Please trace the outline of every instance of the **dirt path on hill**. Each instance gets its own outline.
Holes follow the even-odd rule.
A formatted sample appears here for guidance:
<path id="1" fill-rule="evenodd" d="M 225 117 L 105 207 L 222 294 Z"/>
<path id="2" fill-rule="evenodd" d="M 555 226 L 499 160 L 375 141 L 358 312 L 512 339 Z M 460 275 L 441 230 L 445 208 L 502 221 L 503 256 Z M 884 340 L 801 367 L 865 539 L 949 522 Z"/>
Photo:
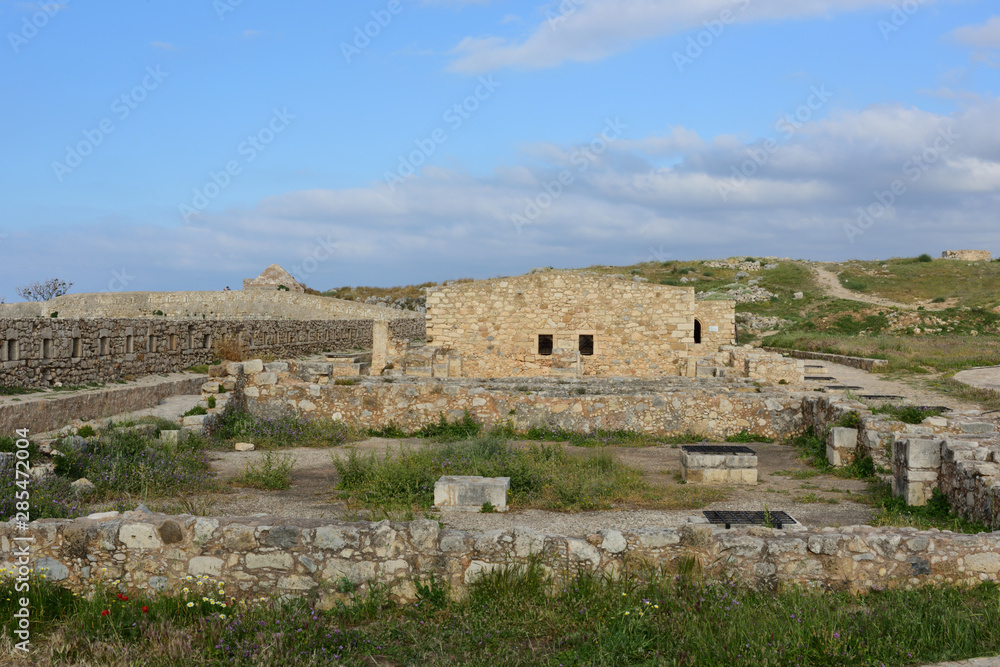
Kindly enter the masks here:
<path id="1" fill-rule="evenodd" d="M 904 310 L 916 310 L 918 306 L 911 304 L 906 304 L 875 296 L 860 294 L 848 289 L 841 284 L 838 276 L 823 265 L 813 264 L 812 266 L 820 285 L 828 295 L 837 298 Z M 925 305 L 925 309 L 930 310 L 934 309 Z"/>

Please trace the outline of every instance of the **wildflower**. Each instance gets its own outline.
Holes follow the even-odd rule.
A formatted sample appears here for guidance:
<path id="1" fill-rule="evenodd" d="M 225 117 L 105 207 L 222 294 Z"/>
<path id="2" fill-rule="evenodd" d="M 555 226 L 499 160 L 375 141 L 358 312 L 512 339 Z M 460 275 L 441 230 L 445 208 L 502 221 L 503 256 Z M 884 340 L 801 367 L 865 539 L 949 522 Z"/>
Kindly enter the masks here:
<path id="1" fill-rule="evenodd" d="M 186 606 L 190 608 L 194 606 L 194 603 L 192 602 L 188 602 Z"/>
<path id="2" fill-rule="evenodd" d="M 108 610 L 103 610 L 101 613 L 101 617 L 106 616 L 110 614 L 110 611 Z"/>
<path id="3" fill-rule="evenodd" d="M 149 608 L 147 607 L 149 606 L 142 606 L 141 610 L 142 610 L 143 613 L 147 613 Z"/>
<path id="4" fill-rule="evenodd" d="M 836 631 L 833 635 L 833 636 L 835 639 L 839 639 L 840 637 L 839 633 L 837 632 Z"/>

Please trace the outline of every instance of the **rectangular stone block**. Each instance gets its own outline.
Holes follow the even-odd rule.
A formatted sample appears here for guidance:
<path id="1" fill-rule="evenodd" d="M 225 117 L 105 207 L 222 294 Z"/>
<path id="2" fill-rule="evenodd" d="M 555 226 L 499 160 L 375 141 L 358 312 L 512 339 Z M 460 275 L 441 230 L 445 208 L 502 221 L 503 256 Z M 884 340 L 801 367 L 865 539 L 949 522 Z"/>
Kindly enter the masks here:
<path id="1" fill-rule="evenodd" d="M 906 467 L 910 469 L 939 469 L 941 464 L 941 446 L 943 441 L 939 439 L 918 439 L 912 438 L 902 442 L 907 443 L 905 451 L 906 461 Z"/>
<path id="2" fill-rule="evenodd" d="M 844 466 L 849 463 L 856 450 L 858 442 L 858 429 L 839 427 L 835 427 L 830 430 L 827 442 L 827 457 L 829 464 L 838 467 Z"/>
<path id="3" fill-rule="evenodd" d="M 488 478 L 476 476 L 443 476 L 435 483 L 434 496 L 434 506 L 443 509 L 478 512 L 487 501 L 498 511 L 507 511 L 507 495 L 510 485 L 510 477 Z"/>

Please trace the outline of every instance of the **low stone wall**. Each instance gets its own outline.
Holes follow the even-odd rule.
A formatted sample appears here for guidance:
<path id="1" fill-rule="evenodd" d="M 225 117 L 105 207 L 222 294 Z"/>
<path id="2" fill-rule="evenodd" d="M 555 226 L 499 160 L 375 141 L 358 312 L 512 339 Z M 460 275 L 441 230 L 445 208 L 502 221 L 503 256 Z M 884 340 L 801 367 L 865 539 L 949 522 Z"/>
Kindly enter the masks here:
<path id="1" fill-rule="evenodd" d="M 843 355 L 777 348 L 764 348 L 770 351 L 788 355 L 794 358 L 801 359 L 821 360 L 861 369 L 870 372 L 874 372 L 888 368 L 888 360 L 863 358 Z"/>
<path id="2" fill-rule="evenodd" d="M 78 385 L 90 382 L 105 382 L 158 373 L 171 373 L 215 359 L 214 342 L 227 337 L 241 337 L 251 351 L 286 356 L 319 352 L 371 348 L 373 334 L 373 320 L 311 320 L 307 321 L 253 320 L 88 319 L 38 318 L 0 321 L 0 385 L 24 387 L 48 387 L 58 382 L 64 385 Z M 424 337 L 423 319 L 407 318 L 388 322 L 390 335 L 407 340 Z"/>
<path id="3" fill-rule="evenodd" d="M 308 321 L 329 319 L 368 320 L 425 319 L 421 313 L 391 309 L 352 301 L 292 292 L 249 290 L 241 291 L 131 292 L 70 294 L 42 302 L 28 302 L 0 305 L 0 320 L 38 317 L 47 318 L 55 311 L 63 318 L 115 318 L 120 319 L 161 317 L 183 319 L 283 319 Z"/>
<path id="4" fill-rule="evenodd" d="M 204 575 L 225 582 L 228 595 L 316 594 L 325 608 L 344 595 L 336 591 L 345 580 L 363 589 L 373 582 L 386 583 L 396 597 L 409 602 L 415 598 L 414 580 L 433 578 L 448 585 L 456 598 L 483 572 L 538 557 L 558 578 L 582 569 L 615 575 L 631 564 L 660 564 L 669 566 L 682 557 L 695 557 L 709 575 L 731 575 L 753 586 L 771 588 L 784 583 L 823 588 L 856 590 L 935 583 L 973 583 L 996 578 L 1000 572 L 1000 532 L 967 536 L 946 532 L 860 526 L 809 530 L 796 525 L 783 530 L 755 527 L 727 530 L 701 523 L 628 532 L 606 529 L 594 534 L 575 537 L 540 533 L 524 527 L 476 534 L 441 528 L 436 521 L 353 523 L 269 517 L 217 518 L 112 512 L 75 520 L 43 520 L 30 523 L 27 533 L 34 542 L 13 542 L 18 533 L 15 523 L 0 524 L 0 567 L 27 566 L 76 591 L 86 594 L 102 582 L 120 580 L 127 591 L 175 591 L 192 584 L 184 577 Z M 22 545 L 28 544 L 28 554 L 19 561 Z"/>
<path id="5" fill-rule="evenodd" d="M 136 384 L 84 391 L 63 395 L 25 395 L 16 402 L 9 398 L 0 403 L 0 436 L 12 436 L 16 429 L 27 428 L 32 434 L 58 429 L 76 419 L 98 419 L 157 406 L 165 398 L 176 395 L 198 394 L 207 377 L 202 374 L 169 379 L 146 380 Z"/>
<path id="6" fill-rule="evenodd" d="M 658 435 L 667 435 L 693 432 L 715 440 L 746 430 L 779 439 L 802 431 L 802 396 L 755 387 L 750 380 L 669 378 L 650 380 L 628 378 L 560 380 L 543 378 L 515 378 L 494 380 L 366 377 L 355 380 L 353 384 L 337 384 L 330 364 L 291 361 L 281 365 L 282 372 L 248 372 L 246 395 L 251 406 L 286 405 L 304 414 L 316 415 L 376 428 L 393 424 L 410 431 L 435 420 L 442 414 L 450 420 L 461 418 L 467 410 L 475 420 L 487 426 L 511 424 L 518 429 L 540 426 L 586 433 L 595 430 L 629 430 Z M 229 364 L 231 374 L 241 370 L 240 364 Z M 254 371 L 263 365 L 253 364 Z"/>

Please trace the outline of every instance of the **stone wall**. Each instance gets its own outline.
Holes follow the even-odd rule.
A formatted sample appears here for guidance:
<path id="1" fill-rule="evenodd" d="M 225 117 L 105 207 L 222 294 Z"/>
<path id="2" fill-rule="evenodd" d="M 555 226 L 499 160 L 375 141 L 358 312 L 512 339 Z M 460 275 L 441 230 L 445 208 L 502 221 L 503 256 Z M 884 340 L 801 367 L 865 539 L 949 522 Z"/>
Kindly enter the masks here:
<path id="1" fill-rule="evenodd" d="M 700 523 L 627 532 L 607 529 L 585 536 L 552 535 L 521 528 L 477 534 L 441 528 L 436 521 L 352 523 L 270 517 L 218 518 L 110 512 L 76 520 L 45 520 L 29 523 L 30 554 L 18 563 L 15 523 L 0 524 L 0 566 L 12 569 L 21 564 L 46 574 L 47 579 L 86 594 L 99 583 L 120 580 L 124 591 L 176 591 L 191 584 L 184 577 L 204 575 L 224 583 L 228 594 L 239 596 L 316 594 L 321 608 L 328 608 L 344 595 L 336 591 L 345 579 L 363 590 L 373 582 L 386 583 L 397 600 L 415 600 L 414 581 L 433 578 L 448 585 L 453 597 L 461 597 L 468 584 L 489 570 L 539 557 L 558 579 L 582 568 L 615 576 L 630 565 L 659 564 L 669 567 L 683 557 L 695 557 L 710 576 L 731 575 L 747 584 L 769 589 L 783 583 L 831 589 L 863 591 L 875 588 L 941 583 L 975 583 L 996 578 L 1000 572 L 1000 533 L 969 535 L 901 528 L 842 527 L 809 530 L 797 525 L 782 530 L 754 527 L 729 530 Z"/>
<path id="2" fill-rule="evenodd" d="M 966 261 L 991 261 L 991 252 L 984 250 L 952 250 L 943 252 L 942 259 Z"/>
<path id="3" fill-rule="evenodd" d="M 734 302 L 696 302 L 693 288 L 652 285 L 611 276 L 587 275 L 568 272 L 547 272 L 519 277 L 453 284 L 428 293 L 428 344 L 457 352 L 462 356 L 463 374 L 468 377 L 538 376 L 551 374 L 553 355 L 540 354 L 540 336 L 551 336 L 553 350 L 580 351 L 584 375 L 642 377 L 683 374 L 690 348 L 697 348 L 696 353 L 708 353 L 734 341 Z M 593 355 L 583 353 L 581 336 L 593 337 Z M 700 325 L 702 345 L 695 346 L 696 320 Z"/>
<path id="4" fill-rule="evenodd" d="M 770 351 L 788 355 L 796 359 L 829 361 L 830 362 L 861 369 L 870 372 L 874 372 L 888 368 L 888 360 L 873 359 L 807 351 L 776 348 L 764 348 Z"/>
<path id="5" fill-rule="evenodd" d="M 802 395 L 760 389 L 747 380 L 707 378 L 621 379 L 560 380 L 544 378 L 500 379 L 493 380 L 365 377 L 337 385 L 331 363 L 293 362 L 268 365 L 274 372 L 256 372 L 264 366 L 245 364 L 256 371 L 248 373 L 246 394 L 251 405 L 285 405 L 304 413 L 377 428 L 394 424 L 410 431 L 437 420 L 442 413 L 450 420 L 461 418 L 467 410 L 476 421 L 488 426 L 510 423 L 520 430 L 538 425 L 584 433 L 596 430 L 630 430 L 658 435 L 697 433 L 714 440 L 745 430 L 778 439 L 798 433 L 804 428 L 801 416 Z M 230 373 L 241 371 L 240 364 L 229 364 Z"/>
<path id="6" fill-rule="evenodd" d="M 724 346 L 716 353 L 696 360 L 695 371 L 692 375 L 689 368 L 689 375 L 705 376 L 703 375 L 750 378 L 759 383 L 771 385 L 787 385 L 801 387 L 805 381 L 804 362 L 785 357 L 780 354 L 747 345 L 741 347 Z"/>
<path id="7" fill-rule="evenodd" d="M 47 387 L 57 382 L 67 385 L 113 381 L 157 373 L 170 373 L 215 359 L 213 343 L 227 336 L 241 337 L 253 352 L 288 356 L 317 352 L 371 348 L 373 320 L 323 320 L 301 321 L 266 320 L 87 319 L 38 318 L 0 321 L 0 386 Z M 422 318 L 393 319 L 389 324 L 390 335 L 405 339 L 424 337 Z"/>
<path id="8" fill-rule="evenodd" d="M 17 401 L 10 397 L 0 399 L 0 436 L 10 436 L 18 429 L 27 428 L 32 434 L 59 429 L 77 419 L 87 420 L 104 418 L 157 406 L 162 400 L 170 396 L 198 394 L 207 379 L 204 375 L 177 375 L 162 378 L 147 378 L 127 385 L 69 393 L 65 395 L 35 394 L 17 397 Z"/>
<path id="9" fill-rule="evenodd" d="M 920 424 L 908 424 L 888 419 L 883 415 L 873 415 L 864 404 L 833 397 L 805 397 L 802 410 L 804 424 L 823 437 L 829 428 L 827 453 L 831 464 L 847 466 L 856 457 L 870 456 L 876 465 L 891 469 L 893 493 L 912 505 L 924 505 L 936 489 L 946 496 L 953 510 L 966 518 L 995 528 L 1000 527 L 1000 434 L 992 418 L 974 412 L 953 414 L 948 417 L 929 417 Z M 856 429 L 835 428 L 840 416 L 853 411 L 859 416 L 860 427 Z M 856 443 L 842 442 L 852 432 L 856 434 Z"/>
<path id="10" fill-rule="evenodd" d="M 412 319 L 423 320 L 422 314 L 327 297 L 275 290 L 251 290 L 244 291 L 135 292 L 71 294 L 43 302 L 29 302 L 0 305 L 0 320 L 39 317 L 48 318 L 55 312 L 62 318 L 147 318 L 158 317 L 188 319 L 282 319 L 298 320 L 361 319 L 383 320 Z"/>

